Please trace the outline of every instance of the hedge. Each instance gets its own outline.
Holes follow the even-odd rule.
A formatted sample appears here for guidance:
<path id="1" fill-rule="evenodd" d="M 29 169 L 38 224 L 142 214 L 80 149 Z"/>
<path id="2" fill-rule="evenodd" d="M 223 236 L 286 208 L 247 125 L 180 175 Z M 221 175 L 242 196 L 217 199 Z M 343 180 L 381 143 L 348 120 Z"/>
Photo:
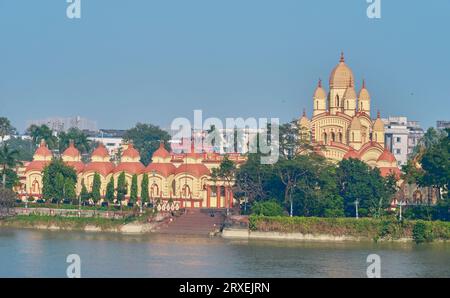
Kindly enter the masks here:
<path id="1" fill-rule="evenodd" d="M 391 218 L 382 219 L 364 218 L 357 219 L 353 218 L 329 218 L 307 217 L 285 217 L 281 216 L 273 217 L 251 215 L 249 219 L 249 229 L 253 231 L 291 233 L 314 234 L 324 234 L 336 236 L 347 236 L 362 237 L 375 240 L 381 239 L 392 240 L 403 238 L 413 238 L 417 243 L 428 242 L 435 240 L 450 240 L 450 222 L 432 221 L 405 221 L 399 222 L 395 219 Z"/>

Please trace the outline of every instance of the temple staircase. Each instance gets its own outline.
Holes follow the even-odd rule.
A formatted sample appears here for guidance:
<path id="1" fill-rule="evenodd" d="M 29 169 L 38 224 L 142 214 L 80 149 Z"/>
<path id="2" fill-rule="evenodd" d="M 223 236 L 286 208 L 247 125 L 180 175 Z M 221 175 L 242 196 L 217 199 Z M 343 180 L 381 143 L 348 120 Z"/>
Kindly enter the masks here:
<path id="1" fill-rule="evenodd" d="M 157 232 L 162 234 L 185 235 L 201 235 L 210 236 L 214 235 L 220 230 L 225 219 L 225 212 L 221 210 L 205 209 L 186 209 L 180 216 L 174 217 L 172 221 L 168 222 L 161 226 Z"/>

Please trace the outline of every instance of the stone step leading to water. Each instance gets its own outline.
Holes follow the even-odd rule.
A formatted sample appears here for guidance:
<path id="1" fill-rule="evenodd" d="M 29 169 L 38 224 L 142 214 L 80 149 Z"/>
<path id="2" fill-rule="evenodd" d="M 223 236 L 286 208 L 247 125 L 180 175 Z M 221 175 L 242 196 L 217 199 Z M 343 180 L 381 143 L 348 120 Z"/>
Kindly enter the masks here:
<path id="1" fill-rule="evenodd" d="M 172 222 L 170 222 L 160 227 L 160 228 L 157 232 L 162 234 L 197 235 L 208 235 L 212 232 L 219 231 L 224 221 L 225 217 L 223 212 L 216 212 L 212 213 L 205 210 L 191 209 L 187 209 L 186 212 L 177 217 L 174 217 Z M 214 213 L 214 216 L 210 215 Z"/>

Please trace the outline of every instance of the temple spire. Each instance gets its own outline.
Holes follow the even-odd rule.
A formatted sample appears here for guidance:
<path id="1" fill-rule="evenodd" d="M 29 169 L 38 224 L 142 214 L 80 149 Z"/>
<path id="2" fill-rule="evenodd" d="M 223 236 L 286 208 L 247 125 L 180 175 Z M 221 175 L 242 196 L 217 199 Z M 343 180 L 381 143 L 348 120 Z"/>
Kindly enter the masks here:
<path id="1" fill-rule="evenodd" d="M 365 79 L 363 79 L 362 86 L 363 89 L 367 88 L 366 87 Z"/>
<path id="2" fill-rule="evenodd" d="M 380 112 L 381 111 L 377 110 L 377 118 L 380 119 L 381 115 L 380 117 Z"/>
<path id="3" fill-rule="evenodd" d="M 306 110 L 307 109 L 303 108 L 303 117 L 306 117 Z"/>
<path id="4" fill-rule="evenodd" d="M 341 63 L 345 62 L 344 54 L 343 50 L 341 53 L 340 60 Z"/>
<path id="5" fill-rule="evenodd" d="M 319 88 L 323 87 L 322 86 L 322 80 L 323 79 L 319 78 L 318 85 Z"/>

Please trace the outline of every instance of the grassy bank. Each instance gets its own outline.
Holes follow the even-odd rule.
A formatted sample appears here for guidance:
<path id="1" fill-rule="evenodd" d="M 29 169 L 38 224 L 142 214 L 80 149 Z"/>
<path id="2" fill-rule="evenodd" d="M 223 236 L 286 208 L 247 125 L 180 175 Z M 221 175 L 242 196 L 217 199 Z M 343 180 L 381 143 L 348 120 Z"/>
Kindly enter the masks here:
<path id="1" fill-rule="evenodd" d="M 381 219 L 363 218 L 359 219 L 349 218 L 326 218 L 304 217 L 278 217 L 250 216 L 249 221 L 249 227 L 251 231 L 311 234 L 315 235 L 320 234 L 339 236 L 348 236 L 372 239 L 376 241 L 381 239 L 386 240 L 396 240 L 404 238 L 413 238 L 417 243 L 424 242 L 430 242 L 436 240 L 444 240 L 446 241 L 450 239 L 450 222 L 432 221 L 403 221 L 401 223 L 394 219 Z"/>
<path id="2" fill-rule="evenodd" d="M 6 219 L 0 220 L 0 227 L 28 228 L 51 227 L 55 227 L 62 230 L 85 230 L 89 226 L 99 228 L 103 231 L 114 230 L 131 221 L 131 219 L 116 219 L 96 218 L 94 217 L 88 218 L 68 217 L 54 216 L 23 215 L 12 217 Z"/>

